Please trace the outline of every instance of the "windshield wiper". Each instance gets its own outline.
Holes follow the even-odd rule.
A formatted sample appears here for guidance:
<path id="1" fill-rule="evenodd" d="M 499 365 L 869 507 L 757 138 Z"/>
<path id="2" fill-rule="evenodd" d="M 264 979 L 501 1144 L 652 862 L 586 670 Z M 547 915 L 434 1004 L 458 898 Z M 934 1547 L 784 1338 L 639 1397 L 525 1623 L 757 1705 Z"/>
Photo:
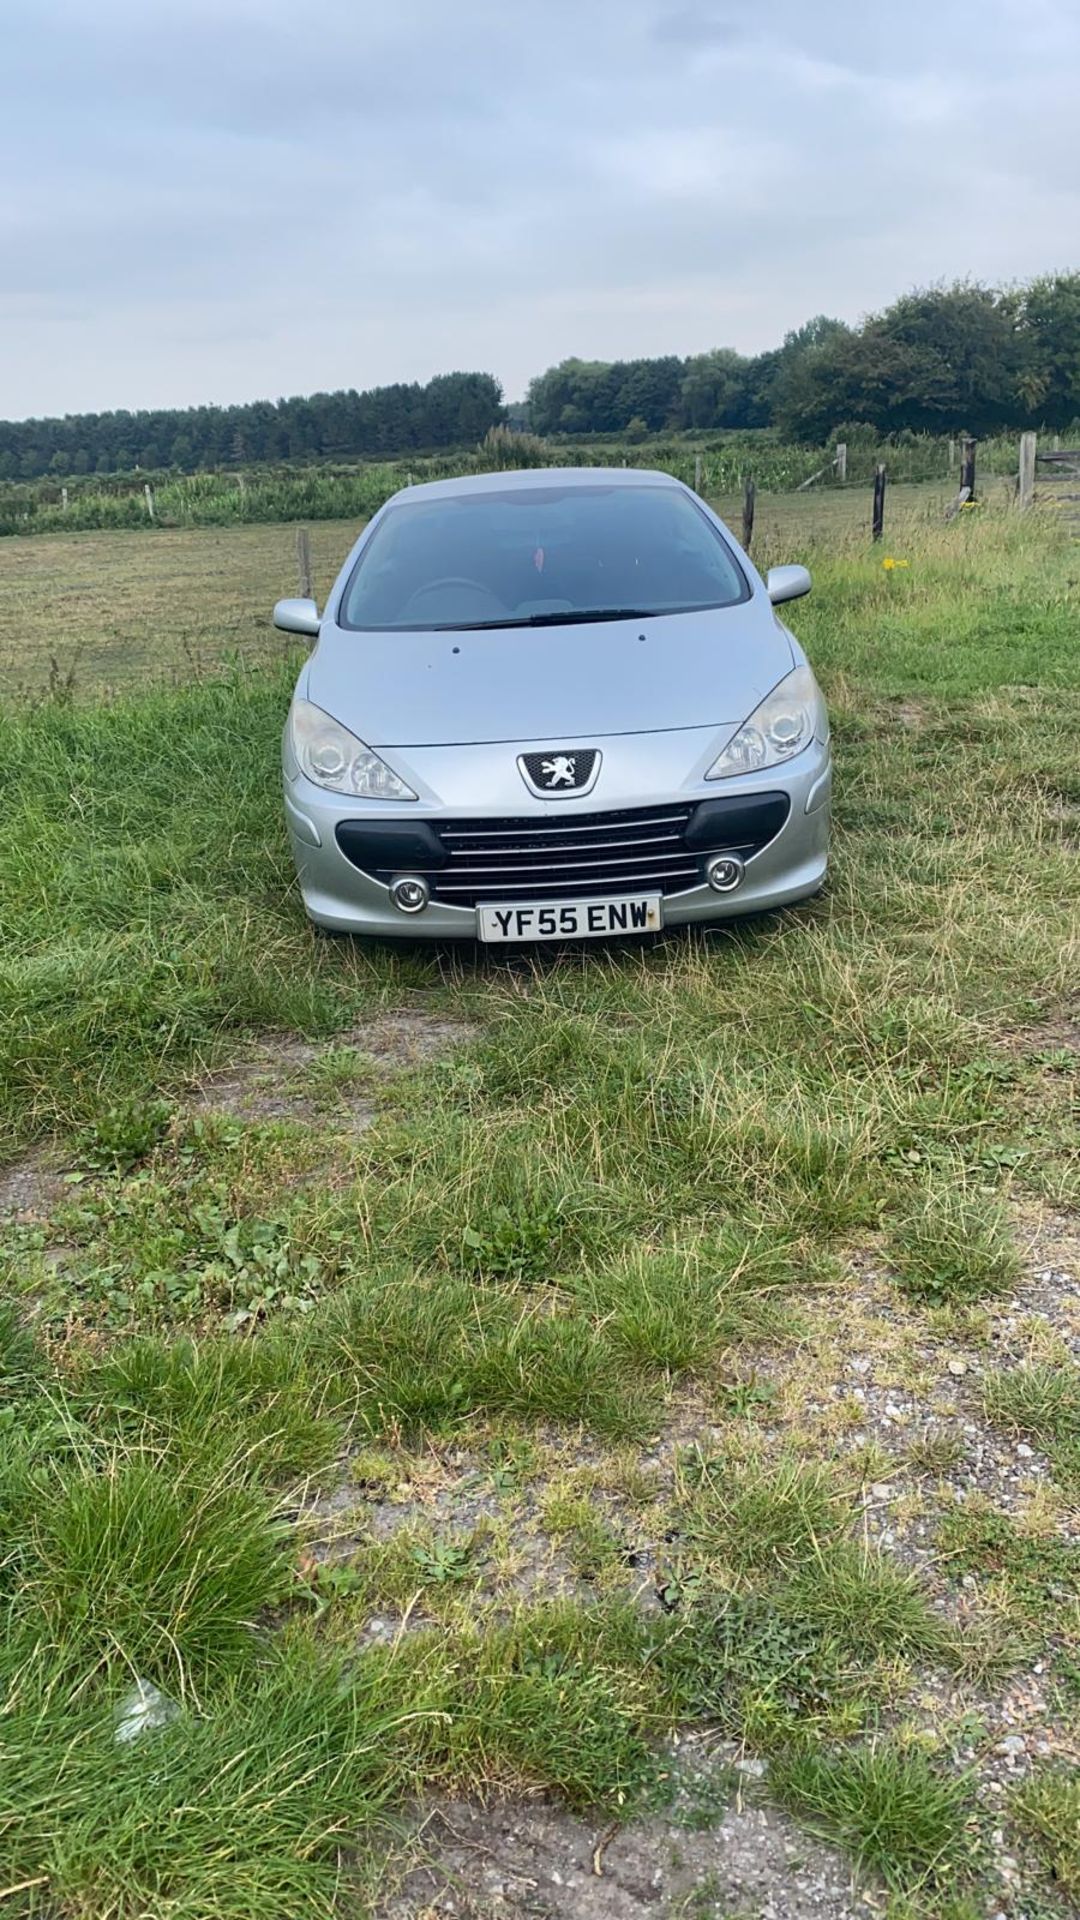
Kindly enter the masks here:
<path id="1" fill-rule="evenodd" d="M 654 617 L 654 610 L 630 607 L 611 607 L 613 608 L 584 609 L 569 611 L 539 613 L 523 617 L 521 622 L 514 620 L 507 624 L 513 625 L 521 624 L 540 627 L 555 625 L 610 621 L 622 619 L 638 619 Z"/>
<path id="2" fill-rule="evenodd" d="M 627 619 L 641 619 L 657 617 L 659 612 L 680 612 L 688 609 L 679 608 L 658 610 L 627 607 L 569 610 L 557 612 L 545 612 L 524 616 L 440 626 L 433 631 L 477 631 L 566 625 Z"/>

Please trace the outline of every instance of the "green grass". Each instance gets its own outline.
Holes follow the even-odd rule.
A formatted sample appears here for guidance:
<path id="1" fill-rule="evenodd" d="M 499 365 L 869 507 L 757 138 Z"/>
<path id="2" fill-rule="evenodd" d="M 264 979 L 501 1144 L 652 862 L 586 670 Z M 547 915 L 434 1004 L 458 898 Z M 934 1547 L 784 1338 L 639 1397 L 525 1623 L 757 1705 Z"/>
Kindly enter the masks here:
<path id="1" fill-rule="evenodd" d="M 955 1664 L 964 1652 L 961 1640 L 929 1606 L 925 1591 L 916 1577 L 903 1572 L 888 1558 L 842 1542 L 827 1552 L 818 1552 L 797 1571 L 780 1598 L 783 1611 L 793 1619 L 811 1623 L 851 1660 L 867 1666 L 879 1658 L 918 1658 Z"/>
<path id="2" fill-rule="evenodd" d="M 915 1207 L 897 1222 L 890 1237 L 899 1285 L 914 1299 L 935 1306 L 974 1301 L 1014 1285 L 1020 1270 L 1020 1260 L 1009 1229 L 1006 1211 L 1001 1203 L 980 1193 L 973 1195 L 951 1184 L 930 1187 L 919 1195 Z"/>
<path id="3" fill-rule="evenodd" d="M 835 1478 L 819 1463 L 803 1463 L 793 1456 L 751 1461 L 740 1467 L 725 1459 L 714 1461 L 698 1457 L 687 1463 L 686 1476 L 691 1483 L 686 1502 L 686 1528 L 700 1551 L 739 1572 L 755 1568 L 790 1567 L 814 1552 L 820 1542 L 836 1534 L 846 1514 Z"/>
<path id="4" fill-rule="evenodd" d="M 1080 1783 L 1074 1771 L 1044 1767 L 1030 1775 L 1012 1796 L 1011 1810 L 1013 1817 L 1021 1828 L 1033 1834 L 1052 1881 L 1065 1898 L 1080 1897 Z"/>
<path id="5" fill-rule="evenodd" d="M 946 1514 L 940 1530 L 941 1549 L 955 1567 L 995 1587 L 1029 1627 L 1072 1630 L 1080 1623 L 1080 1545 L 1055 1533 L 1047 1535 L 1021 1532 L 1009 1515 L 977 1498 Z"/>
<path id="6" fill-rule="evenodd" d="M 73 1373 L 72 1403 L 83 1426 L 113 1443 L 158 1448 L 228 1474 L 229 1478 L 271 1488 L 295 1486 L 330 1466 L 341 1450 L 346 1428 L 325 1411 L 326 1385 L 307 1377 L 291 1342 L 269 1337 L 258 1342 L 211 1336 L 201 1341 L 144 1336 L 81 1364 Z"/>
<path id="7" fill-rule="evenodd" d="M 21 1902 L 12 1911 L 134 1916 L 167 1912 L 178 1920 L 249 1920 L 254 1913 L 325 1916 L 340 1886 L 357 1876 L 353 1861 L 382 1836 L 379 1823 L 386 1798 L 402 1780 L 391 1756 L 405 1729 L 378 1673 L 351 1672 L 307 1639 L 284 1641 L 262 1664 L 227 1681 L 200 1712 L 186 1711 L 161 1733 L 116 1746 L 109 1698 L 58 1688 L 54 1675 L 34 1659 L 5 1674 L 4 1767 L 0 1776 L 0 1852 L 5 1862 L 5 1896 Z"/>
<path id="8" fill-rule="evenodd" d="M 945 527 L 924 513 L 896 523 L 898 571 L 852 535 L 791 527 L 818 572 L 817 595 L 792 613 L 829 689 L 838 761 L 834 873 L 825 897 L 794 913 L 645 946 L 511 956 L 370 946 L 318 937 L 303 922 L 280 822 L 275 754 L 291 671 L 266 648 L 254 614 L 291 582 L 292 538 L 272 529 L 19 543 L 34 576 L 7 641 L 32 682 L 60 634 L 40 584 L 59 568 L 79 591 L 96 678 L 174 674 L 188 634 L 202 634 L 200 671 L 131 696 L 11 704 L 0 717 L 0 1143 L 8 1160 L 45 1150 L 59 1173 L 38 1209 L 0 1225 L 1 1887 L 27 1881 L 11 1910 L 70 1920 L 320 1912 L 355 1903 L 392 1841 L 379 1823 L 430 1784 L 455 1792 L 554 1789 L 604 1822 L 655 1801 L 668 1730 L 709 1725 L 770 1760 L 768 1790 L 902 1889 L 954 1879 L 957 1913 L 982 1895 L 966 1787 L 897 1730 L 930 1670 L 959 1687 L 1016 1648 L 1066 1674 L 1080 1651 L 1068 1509 L 1076 1436 L 1075 1377 L 1037 1351 L 1024 1369 L 985 1376 L 986 1415 L 1050 1456 L 1063 1511 L 1008 1515 L 976 1497 L 943 1509 L 934 1480 L 967 1473 L 965 1418 L 915 1407 L 886 1473 L 916 1472 L 933 1556 L 917 1578 L 867 1542 L 860 1484 L 869 1445 L 840 1453 L 842 1401 L 814 1341 L 823 1288 L 839 1316 L 867 1261 L 884 1275 L 874 1312 L 912 1334 L 902 1363 L 938 1375 L 950 1341 L 984 1341 L 1021 1273 L 1013 1210 L 1080 1206 L 1074 1074 L 1059 1038 L 1080 978 L 1080 676 L 1075 555 L 1042 526 L 987 513 Z M 291 1117 L 239 1120 L 192 1105 L 193 1087 L 273 1035 L 303 1036 L 324 1050 L 283 1074 L 304 1098 Z M 388 1008 L 470 1021 L 474 1037 L 443 1059 L 374 1069 L 362 1024 Z M 113 1714 L 137 1672 L 181 1703 L 181 1718 L 125 1748 L 113 1742 Z M 1019 1840 L 1033 1908 L 1052 1884 L 1034 1819 Z M 362 1133 L 340 1124 L 340 1101 L 361 1086 L 378 1116 Z M 383 1647 L 366 1638 L 371 1613 L 409 1629 Z M 318 531 L 320 578 L 345 529 Z M 552 1601 L 549 1571 L 568 1567 L 572 1597 Z"/>
<path id="9" fill-rule="evenodd" d="M 16 1396 L 25 1391 L 41 1368 L 42 1357 L 32 1333 L 25 1323 L 14 1301 L 0 1299 L 0 1386 L 10 1403 Z"/>
<path id="10" fill-rule="evenodd" d="M 299 1330 L 300 1351 L 317 1373 L 340 1380 L 339 1398 L 361 1429 L 373 1434 L 391 1427 L 413 1433 L 428 1427 L 454 1431 L 478 1415 L 580 1422 L 611 1438 L 643 1434 L 658 1414 L 659 1403 L 646 1384 L 627 1374 L 612 1341 L 597 1334 L 588 1320 L 547 1303 L 493 1290 L 479 1293 L 469 1280 L 443 1277 L 428 1280 L 398 1279 L 345 1289 L 318 1319 Z"/>
<path id="11" fill-rule="evenodd" d="M 1080 1367 L 1065 1363 L 1022 1366 L 1009 1372 L 992 1373 L 985 1382 L 984 1402 L 988 1416 L 999 1426 L 1033 1441 L 1046 1453 L 1063 1485 L 1071 1490 L 1080 1486 Z"/>
<path id="12" fill-rule="evenodd" d="M 876 1717 L 889 1677 L 883 1662 L 901 1653 L 940 1657 L 945 1638 L 910 1585 L 890 1569 L 840 1554 L 799 1578 L 769 1598 L 755 1594 L 728 1603 L 719 1613 L 702 1604 L 665 1649 L 660 1659 L 671 1694 L 685 1714 L 704 1715 L 731 1737 L 768 1756 L 768 1789 L 820 1835 L 847 1848 L 859 1865 L 900 1889 L 945 1884 L 972 1871 L 964 1824 L 970 1809 L 970 1787 L 918 1749 L 906 1749 L 876 1731 Z"/>
<path id="13" fill-rule="evenodd" d="M 286 1535 L 262 1496 L 224 1474 L 211 1478 L 192 1468 L 171 1471 L 149 1456 L 114 1454 L 30 1473 L 9 1501 L 7 1579 L 14 1584 L 20 1626 L 54 1646 L 57 1670 L 89 1678 L 97 1668 L 118 1665 L 175 1689 L 199 1691 L 212 1678 L 250 1658 L 257 1618 L 283 1596 L 288 1570 Z"/>
<path id="14" fill-rule="evenodd" d="M 596 1316 L 606 1332 L 631 1364 L 675 1375 L 708 1369 L 722 1350 L 754 1334 L 774 1332 L 780 1310 L 778 1301 L 793 1272 L 792 1250 L 782 1239 L 759 1228 L 729 1225 L 712 1235 L 664 1246 L 644 1245 L 624 1250 L 607 1264 L 573 1278 L 574 1294 L 581 1307 Z"/>
<path id="15" fill-rule="evenodd" d="M 816 1831 L 846 1847 L 860 1864 L 902 1887 L 930 1882 L 947 1882 L 964 1854 L 964 1821 L 970 1805 L 964 1783 L 941 1772 L 923 1754 L 884 1743 L 832 1753 L 813 1748 L 791 1755 L 774 1776 L 780 1794 Z"/>

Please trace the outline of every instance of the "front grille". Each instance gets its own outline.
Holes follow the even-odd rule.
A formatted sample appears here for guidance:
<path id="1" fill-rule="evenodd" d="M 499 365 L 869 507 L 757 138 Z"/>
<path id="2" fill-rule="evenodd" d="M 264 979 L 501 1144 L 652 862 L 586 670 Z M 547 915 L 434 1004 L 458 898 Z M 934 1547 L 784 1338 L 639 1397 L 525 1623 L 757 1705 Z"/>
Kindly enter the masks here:
<path id="1" fill-rule="evenodd" d="M 574 814 L 563 819 L 543 816 L 375 823 L 342 821 L 336 830 L 340 849 L 357 866 L 385 885 L 402 873 L 424 874 L 435 900 L 466 907 L 502 901 L 570 899 L 644 892 L 677 893 L 701 884 L 705 855 L 716 850 L 736 852 L 748 859 L 777 834 L 789 812 L 788 796 L 774 793 L 746 798 Z"/>
<path id="2" fill-rule="evenodd" d="M 646 890 L 670 893 L 698 884 L 701 861 L 683 845 L 690 807 L 671 806 L 579 816 L 564 823 L 529 818 L 441 822 L 438 831 L 449 856 L 447 867 L 429 876 L 434 896 L 449 903 L 472 906 L 482 901 L 567 898 Z"/>

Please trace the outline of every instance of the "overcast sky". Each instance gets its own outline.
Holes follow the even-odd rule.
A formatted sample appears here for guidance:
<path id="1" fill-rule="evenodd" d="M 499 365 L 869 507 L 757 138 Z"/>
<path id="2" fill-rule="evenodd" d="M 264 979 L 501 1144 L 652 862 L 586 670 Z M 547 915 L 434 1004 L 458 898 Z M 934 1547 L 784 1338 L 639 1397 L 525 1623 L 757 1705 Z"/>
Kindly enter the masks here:
<path id="1" fill-rule="evenodd" d="M 38 0 L 5 9 L 0 56 L 0 326 L 0 416 L 246 399 L 418 378 L 457 368 L 492 370 L 516 399 L 532 373 L 571 353 L 597 358 L 775 345 L 786 330 L 821 310 L 853 320 L 915 283 L 969 276 L 996 282 L 1080 264 L 1080 0 L 756 0 L 303 0 L 91 0 Z"/>

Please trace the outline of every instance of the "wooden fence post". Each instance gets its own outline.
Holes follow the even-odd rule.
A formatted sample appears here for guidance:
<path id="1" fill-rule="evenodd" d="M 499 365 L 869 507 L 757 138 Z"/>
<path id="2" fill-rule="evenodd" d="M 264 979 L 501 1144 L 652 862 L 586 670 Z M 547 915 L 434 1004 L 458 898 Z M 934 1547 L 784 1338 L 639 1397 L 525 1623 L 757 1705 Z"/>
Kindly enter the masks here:
<path id="1" fill-rule="evenodd" d="M 841 484 L 846 483 L 847 473 L 847 443 L 837 443 L 835 459 L 837 481 Z"/>
<path id="2" fill-rule="evenodd" d="M 1034 505 L 1037 438 L 1035 432 L 1025 432 L 1020 438 L 1019 462 L 1018 505 L 1021 511 L 1026 511 Z"/>
<path id="3" fill-rule="evenodd" d="M 150 520 L 153 521 L 155 517 L 154 499 L 152 487 L 149 482 L 146 482 L 143 489 L 147 513 Z"/>
<path id="4" fill-rule="evenodd" d="M 950 438 L 948 445 L 948 466 L 949 474 L 951 475 L 956 464 L 957 455 L 956 438 Z"/>
<path id="5" fill-rule="evenodd" d="M 742 522 L 742 544 L 744 551 L 749 552 L 752 540 L 754 523 L 756 488 L 753 478 L 746 476 L 744 483 Z"/>
<path id="6" fill-rule="evenodd" d="M 872 538 L 875 542 L 883 537 L 886 484 L 886 467 L 884 463 L 879 463 L 876 468 L 874 483 L 872 523 Z"/>
<path id="7" fill-rule="evenodd" d="M 702 457 L 700 451 L 695 454 L 694 489 L 696 493 L 701 494 L 702 486 Z"/>
<path id="8" fill-rule="evenodd" d="M 976 440 L 969 436 L 964 438 L 961 444 L 961 466 L 960 483 L 962 492 L 967 488 L 967 499 L 972 502 L 975 497 Z"/>
<path id="9" fill-rule="evenodd" d="M 313 599 L 313 590 L 312 567 L 309 536 L 306 528 L 298 527 L 296 535 L 296 549 L 300 598 Z"/>
<path id="10" fill-rule="evenodd" d="M 61 490 L 62 508 L 66 513 L 68 508 L 69 500 L 68 490 L 67 486 L 63 486 Z"/>

